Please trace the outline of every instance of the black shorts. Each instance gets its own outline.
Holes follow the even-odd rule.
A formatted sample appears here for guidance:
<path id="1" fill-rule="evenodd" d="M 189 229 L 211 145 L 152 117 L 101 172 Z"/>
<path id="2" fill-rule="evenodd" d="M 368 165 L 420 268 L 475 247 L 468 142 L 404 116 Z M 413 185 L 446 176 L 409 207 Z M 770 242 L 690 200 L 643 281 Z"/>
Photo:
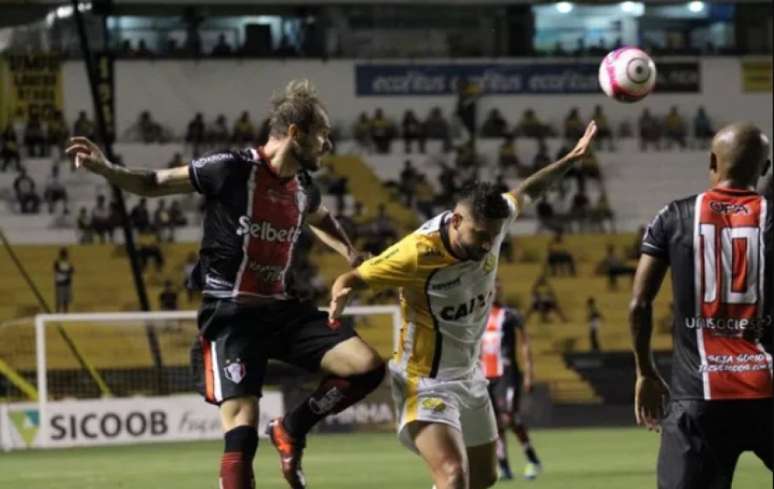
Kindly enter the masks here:
<path id="1" fill-rule="evenodd" d="M 667 415 L 662 422 L 661 446 L 658 461 L 658 489 L 730 489 L 734 471 L 739 455 L 745 451 L 752 451 L 772 470 L 772 445 L 774 438 L 772 427 L 772 399 L 757 400 L 708 401 L 698 400 L 675 400 L 670 403 Z"/>
<path id="2" fill-rule="evenodd" d="M 490 379 L 488 387 L 489 393 L 498 423 L 502 414 L 507 414 L 514 416 L 519 413 L 520 398 L 522 383 L 522 375 L 520 371 L 514 371 L 507 368 L 503 375 L 495 379 Z"/>
<path id="3" fill-rule="evenodd" d="M 312 372 L 318 371 L 324 354 L 338 344 L 357 335 L 350 322 L 345 321 L 335 328 L 329 326 L 327 315 L 311 303 L 289 300 L 258 306 L 244 306 L 228 300 L 205 299 L 198 313 L 199 335 L 191 350 L 192 369 L 197 388 L 209 403 L 218 404 L 230 398 L 246 396 L 261 397 L 268 359 L 277 359 Z"/>

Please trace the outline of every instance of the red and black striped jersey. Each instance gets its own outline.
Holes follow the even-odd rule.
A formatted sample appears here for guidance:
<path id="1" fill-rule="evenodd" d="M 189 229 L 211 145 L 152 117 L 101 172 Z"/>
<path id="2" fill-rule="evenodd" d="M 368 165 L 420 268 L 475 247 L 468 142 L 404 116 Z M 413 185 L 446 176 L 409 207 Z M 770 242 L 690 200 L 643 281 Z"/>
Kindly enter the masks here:
<path id="1" fill-rule="evenodd" d="M 704 399 L 708 400 L 765 398 L 772 396 L 772 332 L 774 317 L 774 212 L 771 201 L 752 191 L 721 188 L 714 188 L 704 193 L 674 202 L 663 208 L 646 230 L 641 252 L 666 260 L 671 266 L 674 299 L 673 352 L 671 391 L 674 399 Z"/>
<path id="2" fill-rule="evenodd" d="M 252 298 L 285 300 L 293 296 L 292 285 L 288 283 L 297 243 L 307 214 L 316 211 L 320 204 L 320 195 L 307 173 L 299 173 L 291 178 L 279 178 L 259 149 L 216 152 L 192 161 L 189 166 L 189 175 L 194 188 L 205 196 L 203 230 L 198 266 L 194 273 L 194 281 L 206 296 L 247 301 Z"/>

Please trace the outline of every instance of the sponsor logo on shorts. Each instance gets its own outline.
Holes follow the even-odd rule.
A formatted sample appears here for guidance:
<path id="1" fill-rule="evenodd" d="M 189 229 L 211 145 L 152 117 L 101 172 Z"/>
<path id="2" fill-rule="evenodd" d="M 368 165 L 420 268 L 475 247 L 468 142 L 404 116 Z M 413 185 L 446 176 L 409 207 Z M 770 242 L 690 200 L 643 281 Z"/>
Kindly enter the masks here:
<path id="1" fill-rule="evenodd" d="M 262 221 L 252 222 L 248 216 L 244 215 L 238 218 L 239 226 L 236 232 L 237 236 L 243 236 L 247 234 L 253 238 L 269 242 L 290 242 L 294 240 L 298 230 L 296 226 L 292 226 L 289 228 L 275 228 L 270 222 Z"/>
<path id="2" fill-rule="evenodd" d="M 436 398 L 428 398 L 421 401 L 422 408 L 431 411 L 435 413 L 441 413 L 445 411 L 447 407 L 446 403 L 442 399 Z"/>
<path id="3" fill-rule="evenodd" d="M 226 378 L 232 382 L 238 384 L 245 378 L 246 374 L 246 368 L 244 364 L 240 359 L 237 359 L 231 363 L 228 359 L 224 368 L 224 373 Z"/>

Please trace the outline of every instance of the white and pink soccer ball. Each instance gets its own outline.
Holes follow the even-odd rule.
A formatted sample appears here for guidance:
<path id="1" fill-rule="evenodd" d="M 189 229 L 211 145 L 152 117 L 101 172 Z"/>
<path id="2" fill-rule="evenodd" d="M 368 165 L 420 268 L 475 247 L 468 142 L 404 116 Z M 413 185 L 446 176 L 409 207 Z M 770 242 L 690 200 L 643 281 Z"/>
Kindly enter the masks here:
<path id="1" fill-rule="evenodd" d="M 640 100 L 647 96 L 654 88 L 656 81 L 657 73 L 655 64 L 650 56 L 640 49 L 633 47 L 622 47 L 609 53 L 602 61 L 599 68 L 599 83 L 606 95 L 622 102 L 632 103 Z"/>

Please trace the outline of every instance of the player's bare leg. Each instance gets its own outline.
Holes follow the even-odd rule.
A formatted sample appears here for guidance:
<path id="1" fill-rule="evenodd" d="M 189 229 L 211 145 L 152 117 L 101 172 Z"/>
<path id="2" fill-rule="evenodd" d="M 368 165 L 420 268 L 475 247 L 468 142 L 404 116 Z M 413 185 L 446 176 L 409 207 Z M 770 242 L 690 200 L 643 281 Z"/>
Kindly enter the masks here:
<path id="1" fill-rule="evenodd" d="M 306 435 L 316 423 L 329 414 L 340 412 L 363 398 L 381 384 L 385 374 L 385 365 L 375 350 L 358 337 L 353 337 L 342 342 L 324 354 L 320 363 L 321 370 L 328 374 L 313 393 L 282 419 L 273 420 L 267 431 L 272 441 L 280 454 L 282 471 L 286 480 L 293 489 L 304 489 L 306 485 L 301 464 Z"/>
<path id="2" fill-rule="evenodd" d="M 415 446 L 430 469 L 435 489 L 470 489 L 469 480 L 469 466 L 468 457 L 462 434 L 460 431 L 446 424 L 440 423 L 432 423 L 416 421 L 409 426 Z"/>
<path id="3" fill-rule="evenodd" d="M 221 461 L 220 476 L 220 488 L 225 489 L 253 489 L 255 484 L 252 466 L 258 443 L 257 424 L 259 410 L 257 397 L 252 396 L 246 396 L 226 400 L 220 406 L 220 414 L 224 435 L 225 443 L 224 454 Z"/>
<path id="4" fill-rule="evenodd" d="M 494 485 L 498 480 L 497 457 L 497 443 L 495 441 L 485 444 L 467 448 L 467 453 L 470 469 L 470 489 L 485 489 Z"/>

